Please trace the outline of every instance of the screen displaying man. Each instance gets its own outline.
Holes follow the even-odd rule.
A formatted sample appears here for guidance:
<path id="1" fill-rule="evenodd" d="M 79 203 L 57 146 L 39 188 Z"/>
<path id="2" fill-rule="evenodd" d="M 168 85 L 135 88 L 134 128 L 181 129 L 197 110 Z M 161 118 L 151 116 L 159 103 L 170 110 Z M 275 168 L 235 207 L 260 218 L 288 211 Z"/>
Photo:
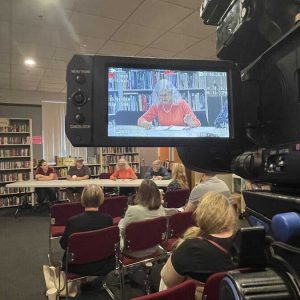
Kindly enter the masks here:
<path id="1" fill-rule="evenodd" d="M 91 172 L 88 166 L 85 166 L 83 162 L 83 158 L 78 157 L 75 162 L 75 166 L 71 166 L 68 172 L 67 176 L 67 180 L 76 181 L 89 179 Z M 67 188 L 66 193 L 68 198 L 71 202 L 80 201 L 81 195 L 83 188 L 79 187 L 81 188 Z"/>
<path id="2" fill-rule="evenodd" d="M 170 173 L 168 172 L 166 168 L 162 166 L 162 162 L 159 160 L 155 160 L 152 165 L 146 173 L 144 177 L 145 179 L 162 180 L 166 180 L 171 179 Z"/>

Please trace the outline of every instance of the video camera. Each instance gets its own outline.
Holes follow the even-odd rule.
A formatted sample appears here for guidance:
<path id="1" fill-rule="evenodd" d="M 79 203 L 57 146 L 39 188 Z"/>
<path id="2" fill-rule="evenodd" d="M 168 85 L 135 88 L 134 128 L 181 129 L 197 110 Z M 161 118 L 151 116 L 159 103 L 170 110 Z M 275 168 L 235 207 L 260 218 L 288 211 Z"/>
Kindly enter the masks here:
<path id="1" fill-rule="evenodd" d="M 272 186 L 271 191 L 245 191 L 243 195 L 246 203 L 246 215 L 251 225 L 263 227 L 267 237 L 260 250 L 267 256 L 266 263 L 247 273 L 238 272 L 230 274 L 222 284 L 221 299 L 246 299 L 250 295 L 259 299 L 300 299 L 300 238 L 300 200 L 299 196 L 300 166 L 300 26 L 300 0 L 204 0 L 200 12 L 205 24 L 217 26 L 217 55 L 220 60 L 214 61 L 75 55 L 67 67 L 67 111 L 65 127 L 68 137 L 74 146 L 176 146 L 181 159 L 188 168 L 196 171 L 233 172 L 246 179 L 259 182 L 269 182 Z M 251 237 L 246 230 L 239 241 L 249 242 Z M 254 277 L 262 279 L 249 286 Z M 251 263 L 244 262 L 243 266 L 251 267 Z M 278 286 L 284 286 L 284 293 Z"/>

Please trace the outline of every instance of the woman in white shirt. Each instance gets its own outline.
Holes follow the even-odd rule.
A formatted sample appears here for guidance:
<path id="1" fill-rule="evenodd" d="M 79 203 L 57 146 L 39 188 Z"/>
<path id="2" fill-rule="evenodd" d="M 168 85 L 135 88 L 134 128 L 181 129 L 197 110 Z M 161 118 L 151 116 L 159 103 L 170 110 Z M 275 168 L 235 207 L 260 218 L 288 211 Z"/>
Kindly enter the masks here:
<path id="1" fill-rule="evenodd" d="M 121 236 L 121 246 L 122 248 L 124 243 L 123 239 L 126 227 L 129 223 L 165 216 L 165 211 L 162 205 L 162 200 L 161 195 L 156 184 L 152 180 L 146 179 L 142 181 L 137 194 L 135 200 L 136 205 L 129 206 L 127 210 L 124 218 L 120 221 L 119 225 Z M 140 251 L 134 251 L 136 252 L 129 251 L 125 254 L 132 257 L 142 257 L 150 255 L 158 250 L 158 245 L 152 248 Z"/>

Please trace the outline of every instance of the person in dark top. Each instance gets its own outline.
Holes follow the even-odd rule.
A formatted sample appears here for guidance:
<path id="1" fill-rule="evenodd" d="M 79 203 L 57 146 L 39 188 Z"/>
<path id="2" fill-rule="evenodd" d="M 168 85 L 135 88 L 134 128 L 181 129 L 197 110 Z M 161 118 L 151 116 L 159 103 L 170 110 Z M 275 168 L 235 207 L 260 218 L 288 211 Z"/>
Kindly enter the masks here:
<path id="1" fill-rule="evenodd" d="M 182 240 L 179 241 L 177 247 L 166 263 L 161 272 L 161 283 L 160 290 L 174 286 L 182 282 L 187 278 L 191 278 L 202 283 L 206 282 L 209 276 L 217 272 L 225 271 L 235 268 L 230 258 L 229 251 L 231 247 L 233 237 L 236 227 L 236 215 L 233 207 L 230 201 L 222 194 L 214 192 L 208 192 L 199 203 L 195 212 L 195 216 L 197 227 L 193 227 L 187 230 Z"/>
<path id="2" fill-rule="evenodd" d="M 85 180 L 90 178 L 91 172 L 88 166 L 83 165 L 83 159 L 81 158 L 77 158 L 75 164 L 75 166 L 71 167 L 70 168 L 67 174 L 67 180 L 76 181 Z M 80 201 L 81 195 L 83 188 L 79 187 L 77 188 L 67 188 L 66 191 L 67 196 L 70 201 L 73 202 L 77 201 L 78 202 Z"/>
<path id="3" fill-rule="evenodd" d="M 172 180 L 170 184 L 168 186 L 166 192 L 174 191 L 182 189 L 189 189 L 189 187 L 185 171 L 185 168 L 183 164 L 179 163 L 173 163 L 172 170 Z"/>
<path id="4" fill-rule="evenodd" d="M 35 175 L 35 179 L 39 181 L 44 181 L 55 180 L 57 179 L 57 175 L 54 170 L 53 168 L 49 167 L 49 166 L 46 161 L 42 159 L 38 163 Z M 35 191 L 37 195 L 37 198 L 38 204 L 41 204 L 47 201 L 47 200 L 51 203 L 55 202 L 57 199 L 57 188 L 36 188 Z"/>
<path id="5" fill-rule="evenodd" d="M 71 234 L 78 232 L 82 232 L 96 230 L 105 228 L 113 225 L 113 221 L 111 216 L 99 213 L 99 207 L 103 204 L 104 200 L 104 195 L 102 190 L 100 186 L 93 184 L 86 186 L 83 190 L 81 198 L 81 203 L 85 208 L 85 212 L 72 217 L 68 220 L 65 229 L 64 233 L 60 240 L 60 244 L 63 249 L 66 250 L 68 245 L 68 240 Z M 68 264 L 68 271 L 81 275 L 99 276 L 107 274 L 109 271 L 113 270 L 115 266 L 115 262 L 114 257 L 112 257 L 95 263 L 89 263 L 77 265 Z M 65 254 L 63 260 L 65 266 Z"/>
<path id="6" fill-rule="evenodd" d="M 144 177 L 145 179 L 162 180 L 167 180 L 171 178 L 171 177 L 166 168 L 163 167 L 161 161 L 159 160 L 155 160 L 152 165 L 152 166 L 146 173 Z"/>

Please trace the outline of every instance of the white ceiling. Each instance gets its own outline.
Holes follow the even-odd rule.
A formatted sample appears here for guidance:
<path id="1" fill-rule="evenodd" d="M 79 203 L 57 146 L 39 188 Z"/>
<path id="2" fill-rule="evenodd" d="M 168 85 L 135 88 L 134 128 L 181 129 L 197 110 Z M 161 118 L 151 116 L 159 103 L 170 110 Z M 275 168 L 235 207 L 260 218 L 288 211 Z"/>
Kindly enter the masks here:
<path id="1" fill-rule="evenodd" d="M 65 76 L 66 65 L 72 56 L 76 53 L 116 55 L 187 58 L 200 59 L 215 59 L 215 28 L 203 25 L 199 16 L 199 7 L 202 0 L 0 0 L 0 89 L 21 90 L 44 92 L 66 93 Z M 38 64 L 33 68 L 29 68 L 23 65 L 25 57 L 33 57 Z"/>

